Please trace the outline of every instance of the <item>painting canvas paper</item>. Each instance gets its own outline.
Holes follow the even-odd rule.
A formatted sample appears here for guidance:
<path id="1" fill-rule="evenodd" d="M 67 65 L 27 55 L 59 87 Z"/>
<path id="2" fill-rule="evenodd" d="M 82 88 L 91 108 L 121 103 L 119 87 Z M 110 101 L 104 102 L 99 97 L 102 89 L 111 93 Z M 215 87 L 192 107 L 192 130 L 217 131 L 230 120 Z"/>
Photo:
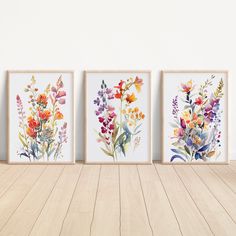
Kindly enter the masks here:
<path id="1" fill-rule="evenodd" d="M 151 163 L 151 131 L 150 127 L 151 123 L 150 110 L 150 72 L 137 72 L 86 72 L 86 163 Z"/>
<path id="2" fill-rule="evenodd" d="M 162 159 L 164 163 L 200 164 L 219 163 L 228 163 L 228 138 L 227 127 L 228 123 L 227 86 L 227 72 L 186 72 L 163 72 L 163 147 L 163 154 Z"/>
<path id="3" fill-rule="evenodd" d="M 25 72 L 17 71 L 15 72 L 9 72 L 8 83 L 9 100 L 8 103 L 9 108 L 8 115 L 9 120 L 8 131 L 9 136 L 8 139 L 8 159 L 9 163 L 53 163 L 74 163 L 74 137 L 73 132 L 74 128 L 73 89 L 73 72 Z"/>

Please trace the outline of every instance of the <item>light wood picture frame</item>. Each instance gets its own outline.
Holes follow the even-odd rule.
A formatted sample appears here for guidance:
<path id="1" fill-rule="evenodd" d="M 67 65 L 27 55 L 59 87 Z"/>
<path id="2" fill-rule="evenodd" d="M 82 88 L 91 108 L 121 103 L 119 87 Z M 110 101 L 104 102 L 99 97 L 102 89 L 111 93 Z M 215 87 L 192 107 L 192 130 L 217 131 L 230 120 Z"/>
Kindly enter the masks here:
<path id="1" fill-rule="evenodd" d="M 74 91 L 74 72 L 63 70 L 8 70 L 7 87 L 8 96 L 7 113 L 8 126 L 7 139 L 7 160 L 9 164 L 75 164 L 75 142 Z"/>
<path id="2" fill-rule="evenodd" d="M 100 71 L 90 71 L 84 71 L 85 79 L 86 104 L 85 109 L 85 132 L 86 136 L 85 141 L 85 162 L 89 164 L 148 164 L 152 163 L 151 117 L 151 72 L 138 70 L 130 71 L 114 71 L 110 70 Z"/>
<path id="3" fill-rule="evenodd" d="M 229 144 L 228 137 L 228 71 L 222 70 L 200 70 L 196 71 L 184 70 L 182 71 L 162 71 L 162 154 L 161 161 L 165 164 L 229 164 L 229 155 L 228 148 Z"/>

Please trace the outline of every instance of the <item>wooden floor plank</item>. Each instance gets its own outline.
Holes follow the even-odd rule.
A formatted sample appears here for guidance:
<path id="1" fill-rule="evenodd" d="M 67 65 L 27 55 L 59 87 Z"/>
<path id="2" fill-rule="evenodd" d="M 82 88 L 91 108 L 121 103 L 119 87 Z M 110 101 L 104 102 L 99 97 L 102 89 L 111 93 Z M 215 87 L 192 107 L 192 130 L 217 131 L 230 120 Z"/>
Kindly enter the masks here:
<path id="1" fill-rule="evenodd" d="M 0 235 L 16 235 L 14 236 L 23 235 L 28 235 L 39 215 L 41 210 L 42 209 L 52 190 L 62 171 L 65 166 L 59 165 L 55 166 L 48 166 L 44 172 L 40 177 L 31 190 L 17 209 L 14 214 L 10 219 L 2 230 Z"/>
<path id="2" fill-rule="evenodd" d="M 214 235 L 222 236 L 223 235 L 230 235 L 234 236 L 236 231 L 236 225 L 225 210 L 221 205 L 215 198 L 209 190 L 190 166 L 179 166 L 174 167 L 180 178 L 200 211 L 208 223 Z"/>
<path id="3" fill-rule="evenodd" d="M 4 172 L 10 168 L 10 165 L 5 164 L 7 163 L 0 162 L 0 177 L 3 173 L 4 175 Z"/>
<path id="4" fill-rule="evenodd" d="M 156 172 L 154 165 L 139 165 L 138 168 L 139 173 L 144 194 L 145 199 L 147 206 L 148 211 L 151 225 L 153 230 L 153 235 L 164 235 L 169 236 L 176 235 L 181 235 L 178 223 L 176 219 L 173 211 L 166 195 L 159 177 Z"/>
<path id="5" fill-rule="evenodd" d="M 236 195 L 236 172 L 233 170 L 227 165 L 214 165 L 210 166 L 210 167 L 229 187 Z"/>
<path id="6" fill-rule="evenodd" d="M 8 189 L 24 172 L 27 168 L 27 166 L 21 165 L 15 165 L 13 166 L 12 166 L 4 172 L 0 179 L 0 198 Z"/>
<path id="7" fill-rule="evenodd" d="M 71 203 L 60 234 L 65 236 L 82 235 L 80 236 L 90 235 L 90 229 L 93 216 L 95 200 L 99 181 L 100 171 L 100 165 L 84 165 L 81 173 L 80 178 L 74 193 L 73 198 Z"/>
<path id="8" fill-rule="evenodd" d="M 2 228 L 9 218 L 19 205 L 25 197 L 46 167 L 44 166 L 32 166 L 28 168 L 27 169 L 17 180 L 0 199 L 0 229 L 3 229 Z M 0 235 L 4 235 L 1 231 Z"/>
<path id="9" fill-rule="evenodd" d="M 164 165 L 156 164 L 156 168 L 167 193 L 176 215 L 180 225 L 183 235 L 190 236 L 195 236 L 197 231 L 197 235 L 213 235 L 207 223 L 199 211 L 194 202 L 185 188 L 172 166 L 168 165 Z"/>
<path id="10" fill-rule="evenodd" d="M 98 191 L 95 208 L 93 221 L 91 227 L 91 235 L 101 236 L 116 236 L 120 235 L 120 210 L 119 187 L 119 173 L 118 166 L 112 165 L 105 165 L 101 167 L 101 171 Z M 104 222 L 106 222 L 106 226 L 104 228 Z"/>
<path id="11" fill-rule="evenodd" d="M 232 169 L 232 170 L 236 172 L 236 162 L 231 162 L 233 163 L 228 166 Z"/>
<path id="12" fill-rule="evenodd" d="M 215 197 L 221 204 L 225 209 L 234 221 L 236 224 L 236 194 L 234 194 L 230 188 L 223 182 L 221 178 L 217 175 L 207 166 L 194 166 L 192 167 L 197 175 L 198 175 L 208 188 Z"/>
<path id="13" fill-rule="evenodd" d="M 128 236 L 132 235 L 139 236 L 145 236 L 152 235 L 152 230 L 150 226 L 145 204 L 138 176 L 137 167 L 133 165 L 121 165 L 120 168 L 120 175 L 121 209 L 121 235 Z"/>
<path id="14" fill-rule="evenodd" d="M 66 215 L 73 193 L 75 187 L 80 173 L 81 165 L 69 165 L 66 166 L 57 183 L 39 216 L 31 231 L 30 235 L 36 235 L 40 236 L 45 235 L 51 235 L 49 236 L 59 235 L 61 227 L 63 220 Z"/>

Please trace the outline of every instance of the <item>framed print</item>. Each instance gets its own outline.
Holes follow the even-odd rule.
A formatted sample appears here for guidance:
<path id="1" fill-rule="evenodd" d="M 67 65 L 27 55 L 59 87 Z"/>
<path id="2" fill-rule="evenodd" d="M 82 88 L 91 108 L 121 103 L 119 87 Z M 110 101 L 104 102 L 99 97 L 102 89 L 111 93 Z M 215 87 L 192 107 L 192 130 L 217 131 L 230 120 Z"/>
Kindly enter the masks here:
<path id="1" fill-rule="evenodd" d="M 229 162 L 228 153 L 228 73 L 224 71 L 162 71 L 163 99 L 163 108 L 162 112 L 163 126 L 163 150 L 162 159 L 163 163 L 182 164 L 221 164 Z"/>
<path id="2" fill-rule="evenodd" d="M 69 71 L 9 71 L 8 76 L 8 163 L 44 164 L 69 164 L 75 162 L 74 153 L 74 97 L 73 72 Z"/>
<path id="3" fill-rule="evenodd" d="M 150 88 L 151 78 L 151 73 L 147 71 L 85 71 L 86 89 L 86 163 L 110 163 L 114 164 L 127 163 L 151 163 L 151 102 L 150 98 L 151 94 Z"/>

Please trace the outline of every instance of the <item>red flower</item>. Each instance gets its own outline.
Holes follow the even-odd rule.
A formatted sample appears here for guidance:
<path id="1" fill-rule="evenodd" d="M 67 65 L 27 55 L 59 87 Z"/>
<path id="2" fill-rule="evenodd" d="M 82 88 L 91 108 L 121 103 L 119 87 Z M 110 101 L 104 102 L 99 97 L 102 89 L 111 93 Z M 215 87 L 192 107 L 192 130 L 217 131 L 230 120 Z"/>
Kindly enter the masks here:
<path id="1" fill-rule="evenodd" d="M 196 98 L 195 103 L 196 105 L 200 105 L 204 102 L 203 101 L 201 97 L 197 97 L 199 98 Z"/>
<path id="2" fill-rule="evenodd" d="M 37 134 L 34 129 L 33 129 L 29 127 L 26 129 L 26 132 L 30 137 L 35 138 L 36 138 Z"/>
<path id="3" fill-rule="evenodd" d="M 115 124 L 110 124 L 109 129 L 112 130 L 115 128 L 114 125 Z"/>
<path id="4" fill-rule="evenodd" d="M 118 88 L 118 89 L 122 90 L 122 87 L 124 83 L 123 79 L 122 81 L 121 79 L 118 85 L 119 86 L 114 86 L 114 88 Z"/>
<path id="5" fill-rule="evenodd" d="M 46 120 L 47 121 L 51 115 L 51 112 L 49 110 L 45 110 L 44 112 L 39 111 L 39 116 L 42 120 Z"/>
<path id="6" fill-rule="evenodd" d="M 28 119 L 28 126 L 32 129 L 34 129 L 40 126 L 40 125 L 39 121 L 34 119 L 34 118 L 30 116 Z"/>
<path id="7" fill-rule="evenodd" d="M 103 123 L 104 122 L 104 118 L 102 117 L 98 117 L 100 123 Z"/>
<path id="8" fill-rule="evenodd" d="M 119 93 L 117 89 L 115 96 L 115 98 L 120 99 L 122 95 L 122 93 Z"/>
<path id="9" fill-rule="evenodd" d="M 107 133 L 107 129 L 105 127 L 101 127 L 101 132 L 103 133 Z"/>

